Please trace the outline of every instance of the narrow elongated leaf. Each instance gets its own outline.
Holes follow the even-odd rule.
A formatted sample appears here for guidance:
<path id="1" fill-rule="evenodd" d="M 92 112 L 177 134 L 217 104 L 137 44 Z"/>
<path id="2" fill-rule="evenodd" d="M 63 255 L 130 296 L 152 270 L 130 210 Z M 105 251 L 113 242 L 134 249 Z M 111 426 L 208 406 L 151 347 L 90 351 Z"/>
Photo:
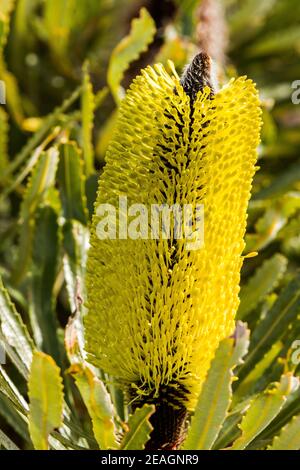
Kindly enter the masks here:
<path id="1" fill-rule="evenodd" d="M 82 99 L 82 141 L 86 175 L 89 176 L 94 172 L 94 152 L 92 138 L 93 133 L 94 117 L 94 113 L 96 105 L 95 102 L 95 96 L 93 91 L 93 87 L 91 82 L 87 63 L 83 70 L 83 76 Z"/>
<path id="2" fill-rule="evenodd" d="M 23 181 L 27 178 L 27 176 L 31 174 L 35 166 L 39 160 L 41 154 L 44 150 L 47 145 L 56 137 L 60 129 L 59 127 L 56 127 L 51 134 L 49 134 L 45 140 L 36 148 L 22 170 L 21 170 L 5 189 L 2 193 L 0 198 L 0 202 L 9 196 L 14 190 L 20 186 Z"/>
<path id="3" fill-rule="evenodd" d="M 269 12 L 274 6 L 275 0 L 265 0 L 263 3 L 259 0 L 248 1 L 242 2 L 236 10 L 230 17 L 229 21 L 230 21 L 231 34 L 235 37 L 233 42 L 235 45 L 243 42 L 256 32 L 258 20 L 261 24 Z M 256 21 L 249 21 L 249 17 L 251 18 L 253 10 L 255 11 Z"/>
<path id="4" fill-rule="evenodd" d="M 0 448 L 1 446 L 8 450 L 19 450 L 19 449 L 4 432 L 0 429 Z"/>
<path id="5" fill-rule="evenodd" d="M 50 434 L 55 428 L 59 428 L 62 424 L 63 402 L 63 392 L 62 381 L 59 369 L 51 357 L 41 352 L 35 352 L 33 358 L 28 386 L 28 391 L 30 400 L 29 427 L 30 435 L 33 443 L 36 450 L 47 450 L 49 447 L 48 438 Z"/>
<path id="6" fill-rule="evenodd" d="M 51 206 L 44 206 L 37 212 L 36 221 L 36 228 L 33 240 L 33 248 L 31 269 L 32 273 L 30 285 L 30 293 L 31 297 L 30 312 L 31 321 L 36 343 L 43 351 L 49 353 L 59 364 L 61 359 L 60 354 L 60 349 L 57 334 L 57 324 L 55 308 L 55 301 L 53 293 L 54 285 L 58 268 L 57 263 L 60 244 L 59 240 L 57 215 Z"/>
<path id="7" fill-rule="evenodd" d="M 9 176 L 27 159 L 40 143 L 46 137 L 48 133 L 51 129 L 57 122 L 60 116 L 77 100 L 79 96 L 81 91 L 81 87 L 78 87 L 67 99 L 63 101 L 62 105 L 58 107 L 45 119 L 43 124 L 41 127 L 26 144 L 20 152 L 14 159 L 6 170 L 0 177 L 0 182 L 3 182 Z"/>
<path id="8" fill-rule="evenodd" d="M 237 383 L 237 387 L 235 390 L 234 399 L 234 403 L 235 403 L 242 398 L 249 396 L 254 393 L 253 390 L 259 381 L 264 375 L 268 368 L 279 354 L 282 348 L 282 342 L 277 342 L 272 346 L 261 360 L 257 363 L 253 369 L 241 383 Z"/>
<path id="9" fill-rule="evenodd" d="M 284 406 L 278 415 L 267 428 L 263 431 L 259 437 L 264 440 L 269 442 L 270 445 L 275 436 L 279 435 L 282 429 L 291 421 L 293 417 L 300 414 L 300 387 L 295 392 L 289 395 L 288 399 L 284 405 Z"/>
<path id="10" fill-rule="evenodd" d="M 20 242 L 19 246 L 18 259 L 16 263 L 14 272 L 12 277 L 15 283 L 20 283 L 28 269 L 32 252 L 32 242 L 35 230 L 35 222 L 34 215 L 45 194 L 54 184 L 58 161 L 59 154 L 57 148 L 50 148 L 47 152 L 43 152 L 40 157 L 38 164 L 34 167 L 23 201 L 21 209 L 20 226 Z"/>
<path id="11" fill-rule="evenodd" d="M 145 51 L 153 39 L 156 31 L 155 24 L 153 20 L 145 8 L 141 8 L 140 17 L 133 20 L 130 34 L 124 38 L 121 41 L 112 52 L 109 65 L 107 80 L 116 102 L 119 103 L 124 96 L 124 91 L 122 88 L 121 83 L 125 72 L 128 68 L 130 63 L 137 59 L 141 53 Z"/>
<path id="12" fill-rule="evenodd" d="M 71 317 L 69 321 L 65 330 L 65 344 L 67 355 L 69 360 L 72 365 L 78 364 L 82 364 L 84 362 L 83 337 L 83 328 L 81 320 L 78 312 L 76 312 L 75 316 Z"/>
<path id="13" fill-rule="evenodd" d="M 298 26 L 294 26 L 282 31 L 277 31 L 273 32 L 267 36 L 252 44 L 245 53 L 248 57 L 259 56 L 263 56 L 267 54 L 279 54 L 286 50 L 291 50 L 294 46 L 300 39 L 300 32 Z"/>
<path id="14" fill-rule="evenodd" d="M 4 339 L 6 344 L 13 348 L 23 366 L 21 370 L 19 369 L 20 373 L 26 377 L 31 364 L 33 347 L 34 347 L 33 342 L 23 321 L 11 300 L 7 291 L 3 285 L 1 278 L 0 279 L 0 332 Z"/>
<path id="15" fill-rule="evenodd" d="M 222 341 L 217 351 L 214 359 L 209 370 L 208 375 L 201 392 L 186 440 L 184 444 L 184 449 L 189 450 L 209 450 L 213 445 L 218 435 L 230 404 L 232 393 L 231 385 L 233 378 L 233 369 L 241 360 L 246 353 L 249 342 L 249 332 L 243 324 L 238 324 L 234 338 L 229 338 Z"/>
<path id="16" fill-rule="evenodd" d="M 284 288 L 279 297 L 263 320 L 258 324 L 253 333 L 249 353 L 239 371 L 239 378 L 242 379 L 250 372 L 255 364 L 264 356 L 271 346 L 283 336 L 287 330 L 288 326 L 295 320 L 300 312 L 300 276 L 292 281 Z"/>
<path id="17" fill-rule="evenodd" d="M 242 435 L 236 440 L 230 450 L 243 450 L 266 428 L 279 413 L 283 406 L 287 396 L 293 391 L 295 386 L 299 386 L 296 378 L 288 374 L 282 377 L 281 381 L 275 388 L 271 388 L 254 398 L 240 425 Z"/>
<path id="18" fill-rule="evenodd" d="M 9 25 L 10 16 L 13 10 L 15 2 L 15 0 L 1 0 L 0 3 L 0 9 L 1 13 L 0 22 L 0 54 L 2 57 L 4 45 L 5 46 L 9 30 L 8 23 Z"/>
<path id="19" fill-rule="evenodd" d="M 287 191 L 293 189 L 296 185 L 300 178 L 300 162 L 299 160 L 294 164 L 290 165 L 286 170 L 281 172 L 280 178 L 276 178 L 267 186 L 269 187 L 264 188 L 254 196 L 254 199 L 263 199 L 279 197 Z"/>
<path id="20" fill-rule="evenodd" d="M 89 233 L 88 228 L 73 220 L 68 220 L 63 227 L 63 245 L 65 253 L 64 260 L 64 272 L 69 301 L 72 313 L 78 311 L 82 304 L 82 300 L 84 296 L 84 278 L 85 270 L 89 239 Z"/>
<path id="21" fill-rule="evenodd" d="M 76 16 L 77 0 L 54 0 L 50 1 L 46 1 L 45 4 L 44 23 L 45 31 L 48 37 L 49 44 L 52 50 L 55 55 L 56 59 L 60 59 L 61 65 L 67 67 L 68 65 L 68 56 L 66 53 L 68 48 L 70 37 L 72 30 L 72 24 Z"/>
<path id="22" fill-rule="evenodd" d="M 268 446 L 268 450 L 300 450 L 300 416 L 295 416 L 281 431 L 279 435 L 274 438 L 272 445 Z"/>
<path id="23" fill-rule="evenodd" d="M 145 445 L 150 438 L 150 434 L 153 429 L 149 421 L 150 417 L 154 412 L 156 408 L 152 405 L 145 405 L 141 408 L 138 408 L 134 413 L 129 419 L 128 426 L 128 430 L 123 439 L 121 445 L 121 450 L 141 450 L 145 449 Z"/>
<path id="24" fill-rule="evenodd" d="M 238 318 L 243 319 L 249 312 L 255 308 L 260 301 L 264 299 L 266 295 L 273 291 L 274 289 L 286 270 L 287 264 L 287 259 L 280 254 L 275 254 L 273 257 L 266 261 L 264 263 L 261 267 L 257 269 L 253 277 L 251 277 L 246 286 L 242 287 L 240 294 L 241 303 L 238 312 Z"/>
<path id="25" fill-rule="evenodd" d="M 26 401 L 19 391 L 6 372 L 2 366 L 0 366 L 0 392 L 8 398 L 13 404 L 16 409 L 22 414 L 26 416 L 28 409 L 28 405 Z"/>
<path id="26" fill-rule="evenodd" d="M 86 224 L 87 218 L 87 214 L 85 190 L 85 182 L 82 157 L 81 152 L 75 142 L 72 142 L 61 145 L 59 148 L 60 158 L 58 169 L 58 180 L 64 215 L 66 219 L 73 219 L 77 220 L 83 224 Z"/>
<path id="27" fill-rule="evenodd" d="M 6 65 L 4 57 L 4 51 L 9 33 L 11 16 L 15 5 L 15 0 L 1 0 L 0 7 L 1 16 L 0 21 L 0 79 L 5 82 L 6 90 L 6 100 L 12 115 L 17 123 L 21 126 L 22 122 L 24 118 L 23 113 L 22 101 L 16 79 L 12 73 L 8 71 Z"/>
<path id="28" fill-rule="evenodd" d="M 119 448 L 116 440 L 114 420 L 114 411 L 110 396 L 101 380 L 98 379 L 88 367 L 76 365 L 72 367 L 71 371 L 75 378 L 76 385 L 79 389 L 92 421 L 94 434 L 101 450 L 114 449 Z"/>

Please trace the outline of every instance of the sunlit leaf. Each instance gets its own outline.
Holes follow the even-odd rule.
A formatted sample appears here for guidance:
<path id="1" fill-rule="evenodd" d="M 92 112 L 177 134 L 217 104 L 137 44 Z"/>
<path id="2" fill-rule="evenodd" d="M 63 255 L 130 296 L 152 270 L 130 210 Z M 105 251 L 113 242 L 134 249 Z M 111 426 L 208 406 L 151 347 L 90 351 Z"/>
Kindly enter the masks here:
<path id="1" fill-rule="evenodd" d="M 41 352 L 35 352 L 33 358 L 28 386 L 28 390 L 30 402 L 29 423 L 29 429 L 31 438 L 36 450 L 47 450 L 49 447 L 48 439 L 51 432 L 62 425 L 63 399 L 63 392 L 62 381 L 59 369 L 52 358 Z"/>
<path id="2" fill-rule="evenodd" d="M 241 289 L 240 296 L 241 303 L 238 312 L 238 318 L 242 319 L 252 310 L 256 307 L 258 303 L 262 300 L 274 289 L 286 270 L 287 266 L 287 259 L 280 254 L 275 254 L 273 257 L 265 261 L 261 267 L 257 269 L 254 275 L 249 279 L 247 284 Z"/>
<path id="3" fill-rule="evenodd" d="M 7 291 L 4 287 L 1 278 L 0 280 L 0 328 L 1 334 L 5 340 L 6 344 L 13 348 L 18 358 L 17 366 L 21 374 L 26 377 L 31 363 L 33 347 L 34 347 L 32 340 L 29 335 L 27 328 L 24 324 L 22 319 L 11 300 Z"/>
<path id="4" fill-rule="evenodd" d="M 149 422 L 150 417 L 154 412 L 156 408 L 152 405 L 145 405 L 141 408 L 136 409 L 133 415 L 129 419 L 128 425 L 128 430 L 124 436 L 121 445 L 121 450 L 141 450 L 145 449 L 145 446 L 150 437 L 150 434 L 153 428 Z"/>

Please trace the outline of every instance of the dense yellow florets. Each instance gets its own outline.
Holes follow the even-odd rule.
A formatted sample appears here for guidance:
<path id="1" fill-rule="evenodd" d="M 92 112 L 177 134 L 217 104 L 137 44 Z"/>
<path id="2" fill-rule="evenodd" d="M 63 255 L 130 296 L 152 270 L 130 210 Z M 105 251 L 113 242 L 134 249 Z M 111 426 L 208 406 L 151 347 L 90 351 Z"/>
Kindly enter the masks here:
<path id="1" fill-rule="evenodd" d="M 238 297 L 247 208 L 257 156 L 256 148 L 259 142 L 260 116 L 259 101 L 254 84 L 244 77 L 233 80 L 210 100 L 208 87 L 199 93 L 191 111 L 190 99 L 185 93 L 176 75 L 167 73 L 162 65 L 149 67 L 135 80 L 121 106 L 116 131 L 107 153 L 106 166 L 100 180 L 96 207 L 101 203 L 109 203 L 118 207 L 120 195 L 128 197 L 128 204 L 141 203 L 150 208 L 150 204 L 203 204 L 205 220 L 204 231 L 205 246 L 201 250 L 186 251 L 185 240 L 99 240 L 96 233 L 99 216 L 94 216 L 87 270 L 88 312 L 85 322 L 87 348 L 92 362 L 127 385 L 136 384 L 138 394 L 154 393 L 169 383 L 181 385 L 190 392 L 186 398 L 186 407 L 191 408 L 200 390 L 211 360 L 220 341 L 233 332 L 235 315 L 239 302 Z"/>

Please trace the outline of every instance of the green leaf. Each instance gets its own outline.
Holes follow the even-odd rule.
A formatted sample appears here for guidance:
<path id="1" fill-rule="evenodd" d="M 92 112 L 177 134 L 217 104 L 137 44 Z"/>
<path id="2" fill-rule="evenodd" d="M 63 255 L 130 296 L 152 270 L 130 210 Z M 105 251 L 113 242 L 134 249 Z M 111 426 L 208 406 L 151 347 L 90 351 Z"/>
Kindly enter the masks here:
<path id="1" fill-rule="evenodd" d="M 249 280 L 245 286 L 241 288 L 240 297 L 241 303 L 238 312 L 238 318 L 242 319 L 262 301 L 269 293 L 273 291 L 285 272 L 287 267 L 287 259 L 280 254 L 275 254 L 274 256 L 264 262 L 262 266 L 256 270 L 255 274 Z"/>
<path id="2" fill-rule="evenodd" d="M 31 441 L 29 435 L 28 429 L 28 425 L 24 418 L 19 413 L 17 409 L 13 405 L 9 398 L 3 394 L 0 393 L 0 412 L 1 416 L 6 423 L 27 443 L 31 444 Z"/>
<path id="3" fill-rule="evenodd" d="M 10 17 L 13 11 L 15 3 L 15 0 L 0 0 L 0 10 L 1 14 L 0 21 L 0 53 L 1 59 L 3 54 L 3 49 L 6 44 L 7 39 L 9 31 L 9 25 Z"/>
<path id="4" fill-rule="evenodd" d="M 40 352 L 35 352 L 33 356 L 28 386 L 28 392 L 30 401 L 29 422 L 29 428 L 31 439 L 36 450 L 48 450 L 49 446 L 48 439 L 51 432 L 62 425 L 63 401 L 63 391 L 62 380 L 60 374 L 60 370 L 50 356 Z"/>
<path id="5" fill-rule="evenodd" d="M 115 413 L 110 396 L 101 380 L 96 377 L 90 369 L 86 366 L 75 365 L 71 369 L 72 374 L 74 375 L 76 384 L 79 389 L 92 421 L 94 434 L 101 450 L 114 449 L 118 449 L 118 444 L 116 440 L 114 420 Z"/>
<path id="6" fill-rule="evenodd" d="M 272 346 L 275 343 L 282 338 L 290 324 L 295 321 L 300 311 L 300 276 L 298 275 L 295 279 L 288 284 L 282 291 L 278 299 L 273 305 L 263 320 L 261 320 L 254 330 L 251 341 L 249 353 L 245 359 L 244 363 L 240 368 L 238 374 L 241 381 L 253 368 L 256 363 L 263 358 L 266 353 Z"/>
<path id="7" fill-rule="evenodd" d="M 60 158 L 58 169 L 58 180 L 64 215 L 66 219 L 75 219 L 85 225 L 87 221 L 87 212 L 85 190 L 85 181 L 83 169 L 83 164 L 81 152 L 75 142 L 71 142 L 59 146 Z"/>
<path id="8" fill-rule="evenodd" d="M 58 162 L 59 154 L 57 148 L 51 148 L 47 151 L 42 153 L 38 162 L 32 172 L 21 207 L 20 228 L 20 242 L 19 246 L 18 257 L 12 277 L 15 283 L 20 283 L 28 271 L 28 267 L 30 262 L 32 251 L 32 243 L 35 231 L 35 213 L 38 207 L 41 203 L 47 191 L 54 185 Z"/>
<path id="9" fill-rule="evenodd" d="M 19 449 L 4 432 L 0 429 L 0 447 L 3 447 L 8 450 L 19 450 Z"/>
<path id="10" fill-rule="evenodd" d="M 275 384 L 275 387 L 271 387 L 263 393 L 254 398 L 239 427 L 241 428 L 242 434 L 234 443 L 230 450 L 243 450 L 268 426 L 279 413 L 285 403 L 287 395 L 291 393 L 294 389 L 294 387 L 299 385 L 298 381 L 299 380 L 289 374 L 283 376 L 280 383 Z"/>
<path id="11" fill-rule="evenodd" d="M 15 4 L 15 0 L 1 0 L 0 5 L 1 18 L 0 19 L 0 79 L 5 82 L 7 103 L 16 122 L 21 126 L 24 118 L 22 102 L 17 81 L 13 74 L 7 70 L 4 57 L 4 48 L 5 48 L 9 32 L 10 24 L 10 20 Z"/>
<path id="12" fill-rule="evenodd" d="M 28 410 L 28 405 L 24 398 L 19 391 L 6 372 L 2 366 L 0 366 L 0 392 L 10 400 L 15 408 L 20 413 L 26 417 Z"/>
<path id="13" fill-rule="evenodd" d="M 116 103 L 120 102 L 124 96 L 124 91 L 121 84 L 125 72 L 128 68 L 130 63 L 137 59 L 142 52 L 146 51 L 149 45 L 152 41 L 156 32 L 155 23 L 145 8 L 142 7 L 139 18 L 133 20 L 132 23 L 130 34 L 124 38 L 122 40 L 113 51 L 111 55 L 108 71 L 107 80 Z"/>
<path id="14" fill-rule="evenodd" d="M 252 43 L 250 47 L 244 52 L 246 57 L 256 57 L 271 54 L 277 55 L 285 51 L 289 51 L 293 49 L 300 39 L 300 33 L 298 25 L 296 25 L 285 30 L 281 30 L 273 32 L 265 37 L 259 39 L 259 41 Z"/>
<path id="15" fill-rule="evenodd" d="M 80 303 L 84 295 L 83 289 L 84 287 L 84 276 L 86 263 L 88 242 L 89 240 L 89 234 L 88 229 L 81 224 L 75 221 L 67 221 L 63 228 L 63 246 L 65 251 L 64 264 L 64 271 L 70 306 L 73 313 L 78 310 L 78 303 Z"/>
<path id="16" fill-rule="evenodd" d="M 255 391 L 255 387 L 259 382 L 259 381 L 264 375 L 269 366 L 272 364 L 281 351 L 282 347 L 282 342 L 275 342 L 272 346 L 261 360 L 255 366 L 252 370 L 243 381 L 239 385 L 239 381 L 237 384 L 234 395 L 234 403 L 237 403 L 237 401 L 254 393 Z"/>
<path id="17" fill-rule="evenodd" d="M 275 436 L 279 434 L 282 428 L 290 422 L 293 417 L 300 414 L 300 388 L 289 395 L 282 409 L 276 418 L 272 422 L 259 436 L 259 438 L 268 442 L 270 445 Z"/>
<path id="18" fill-rule="evenodd" d="M 45 118 L 41 127 L 26 144 L 19 154 L 17 154 L 7 169 L 0 177 L 0 181 L 1 183 L 17 169 L 32 153 L 44 138 L 45 139 L 50 130 L 56 124 L 60 117 L 68 108 L 72 106 L 79 96 L 81 91 L 81 87 L 78 87 L 67 99 L 63 101 L 62 105 L 56 108 L 49 116 Z"/>
<path id="19" fill-rule="evenodd" d="M 211 449 L 220 431 L 222 424 L 225 419 L 230 403 L 232 395 L 231 385 L 233 380 L 233 368 L 238 364 L 246 353 L 249 342 L 249 332 L 241 322 L 237 327 L 234 337 L 226 339 L 221 342 L 214 359 L 209 370 L 207 378 L 204 384 L 200 395 L 186 440 L 184 444 L 184 449 L 189 450 L 207 450 Z"/>
<path id="20" fill-rule="evenodd" d="M 41 155 L 44 150 L 48 145 L 57 135 L 60 129 L 60 128 L 56 127 L 51 134 L 48 135 L 44 140 L 34 151 L 28 161 L 23 168 L 10 183 L 3 191 L 0 197 L 0 202 L 9 196 L 11 192 L 18 188 L 21 184 L 32 171 L 39 160 Z"/>
<path id="21" fill-rule="evenodd" d="M 85 296 L 84 291 L 84 277 L 86 262 L 88 241 L 89 239 L 89 232 L 87 228 L 78 222 L 69 220 L 63 225 L 63 246 L 65 251 L 64 262 L 64 274 L 71 312 L 74 314 L 69 321 L 65 331 L 65 346 L 68 357 L 71 364 L 82 363 L 84 355 L 83 349 L 84 341 L 83 325 L 82 323 L 83 309 L 82 300 Z"/>
<path id="22" fill-rule="evenodd" d="M 34 346 L 33 342 L 21 317 L 16 310 L 14 305 L 11 301 L 8 293 L 4 286 L 0 277 L 0 331 L 5 343 L 13 349 L 18 358 L 18 361 L 14 361 L 20 373 L 26 378 L 29 370 L 32 359 L 32 353 Z"/>
<path id="23" fill-rule="evenodd" d="M 57 214 L 51 206 L 40 207 L 36 215 L 36 228 L 32 243 L 33 247 L 31 269 L 32 274 L 30 282 L 30 315 L 35 339 L 38 347 L 49 354 L 60 364 L 61 359 L 60 348 L 57 333 L 57 324 L 55 306 L 55 299 L 53 293 L 56 276 L 58 269 L 58 257 L 60 245 L 59 239 Z"/>
<path id="24" fill-rule="evenodd" d="M 65 346 L 67 355 L 69 360 L 72 365 L 83 364 L 84 362 L 84 351 L 83 347 L 84 343 L 83 334 L 83 327 L 79 312 L 76 312 L 76 314 L 70 318 L 66 327 L 65 332 Z"/>
<path id="25" fill-rule="evenodd" d="M 224 449 L 240 436 L 241 432 L 238 426 L 241 421 L 243 416 L 249 405 L 249 400 L 238 404 L 228 415 L 223 424 L 217 439 L 214 443 L 212 450 Z"/>
<path id="26" fill-rule="evenodd" d="M 105 124 L 102 127 L 97 139 L 96 150 L 97 155 L 102 159 L 104 159 L 109 144 L 112 138 L 117 122 L 118 114 L 118 110 L 114 110 L 111 114 L 106 120 Z"/>
<path id="27" fill-rule="evenodd" d="M 81 104 L 82 112 L 82 140 L 83 152 L 85 164 L 86 176 L 90 176 L 94 171 L 94 161 L 93 136 L 94 114 L 96 105 L 95 100 L 95 96 L 93 91 L 93 87 L 91 82 L 88 68 L 88 64 L 86 63 L 83 69 L 83 75 L 82 98 Z"/>
<path id="28" fill-rule="evenodd" d="M 8 156 L 7 152 L 8 148 L 8 119 L 7 114 L 1 106 L 0 107 L 0 171 L 1 175 L 2 173 L 7 166 L 8 164 Z"/>
<path id="29" fill-rule="evenodd" d="M 300 416 L 295 416 L 281 431 L 279 435 L 275 437 L 272 443 L 267 450 L 300 450 Z"/>
<path id="30" fill-rule="evenodd" d="M 129 419 L 128 426 L 128 430 L 124 436 L 121 445 L 121 450 L 141 450 L 145 449 L 145 445 L 148 441 L 150 437 L 150 434 L 153 429 L 149 421 L 150 418 L 155 411 L 154 405 L 146 405 L 141 408 L 136 409 L 133 415 Z"/>

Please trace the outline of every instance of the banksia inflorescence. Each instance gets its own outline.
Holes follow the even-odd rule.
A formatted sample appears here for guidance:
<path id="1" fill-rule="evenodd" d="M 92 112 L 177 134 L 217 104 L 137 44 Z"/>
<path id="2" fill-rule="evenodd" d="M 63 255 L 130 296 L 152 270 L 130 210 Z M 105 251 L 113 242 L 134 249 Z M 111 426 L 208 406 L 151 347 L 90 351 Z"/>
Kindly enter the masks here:
<path id="1" fill-rule="evenodd" d="M 117 235 L 116 239 L 99 239 L 96 231 L 101 216 L 94 214 L 87 272 L 88 312 L 85 321 L 87 348 L 91 362 L 116 378 L 124 390 L 133 408 L 145 403 L 155 403 L 157 412 L 152 416 L 153 432 L 148 447 L 173 449 L 178 447 L 182 439 L 187 418 L 193 408 L 219 342 L 234 331 L 234 318 L 239 304 L 238 293 L 246 224 L 246 213 L 257 156 L 256 148 L 259 142 L 260 114 L 258 95 L 253 82 L 243 77 L 232 80 L 217 93 L 210 77 L 210 58 L 203 53 L 196 56 L 180 80 L 170 63 L 170 73 L 161 65 L 146 68 L 133 82 L 121 106 L 116 131 L 107 153 L 106 166 L 100 180 L 96 206 L 108 203 L 118 208 L 120 196 L 127 196 L 129 204 L 144 204 L 149 211 L 152 204 L 204 205 L 204 247 L 196 250 L 187 250 L 185 239 L 144 236 L 135 240 Z M 117 227 L 123 214 L 118 213 Z"/>

